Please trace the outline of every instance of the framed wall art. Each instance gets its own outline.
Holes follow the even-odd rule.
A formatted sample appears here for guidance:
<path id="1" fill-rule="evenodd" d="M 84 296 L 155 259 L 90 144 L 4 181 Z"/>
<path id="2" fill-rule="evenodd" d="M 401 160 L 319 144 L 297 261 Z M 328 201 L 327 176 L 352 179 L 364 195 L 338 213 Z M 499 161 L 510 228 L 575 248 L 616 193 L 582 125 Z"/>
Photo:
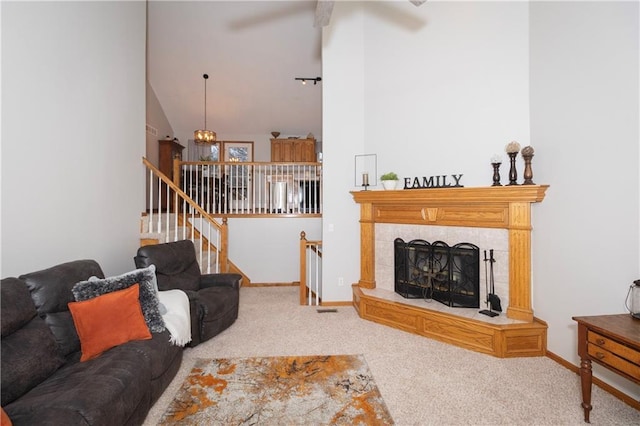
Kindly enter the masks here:
<path id="1" fill-rule="evenodd" d="M 253 162 L 254 141 L 223 141 L 224 161 L 227 162 Z"/>

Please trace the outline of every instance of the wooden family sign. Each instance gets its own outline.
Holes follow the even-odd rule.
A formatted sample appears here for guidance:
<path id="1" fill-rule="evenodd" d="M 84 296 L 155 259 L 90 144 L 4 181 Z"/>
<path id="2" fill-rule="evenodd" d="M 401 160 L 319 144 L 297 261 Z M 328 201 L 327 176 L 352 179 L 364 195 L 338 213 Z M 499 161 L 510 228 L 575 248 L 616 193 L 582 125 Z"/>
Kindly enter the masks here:
<path id="1" fill-rule="evenodd" d="M 410 177 L 404 178 L 404 189 L 438 188 L 459 187 L 464 187 L 460 184 L 460 180 L 463 174 L 454 174 L 450 175 L 442 175 L 426 177 Z"/>

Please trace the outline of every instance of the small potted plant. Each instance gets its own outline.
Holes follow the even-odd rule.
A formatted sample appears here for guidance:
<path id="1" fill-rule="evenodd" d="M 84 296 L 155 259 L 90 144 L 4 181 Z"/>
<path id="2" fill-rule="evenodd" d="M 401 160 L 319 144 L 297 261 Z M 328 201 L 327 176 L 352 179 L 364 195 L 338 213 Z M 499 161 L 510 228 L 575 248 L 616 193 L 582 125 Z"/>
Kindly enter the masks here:
<path id="1" fill-rule="evenodd" d="M 380 179 L 385 190 L 392 190 L 396 188 L 398 180 L 398 175 L 394 172 L 384 173 L 380 178 Z"/>

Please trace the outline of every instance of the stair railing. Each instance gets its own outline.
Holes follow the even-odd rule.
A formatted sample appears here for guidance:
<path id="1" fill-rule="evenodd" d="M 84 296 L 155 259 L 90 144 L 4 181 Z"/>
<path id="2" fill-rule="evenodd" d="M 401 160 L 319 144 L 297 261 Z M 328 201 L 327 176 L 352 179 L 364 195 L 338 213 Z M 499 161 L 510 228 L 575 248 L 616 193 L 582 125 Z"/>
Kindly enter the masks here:
<path id="1" fill-rule="evenodd" d="M 310 241 L 306 239 L 306 234 L 303 230 L 300 234 L 300 305 L 313 305 L 318 306 L 321 304 L 322 292 L 322 241 Z"/>
<path id="2" fill-rule="evenodd" d="M 262 216 L 267 215 L 281 215 L 294 216 L 307 215 L 322 216 L 322 163 L 316 163 L 228 162 L 196 161 L 186 161 L 176 158 L 173 165 L 174 175 L 174 183 L 178 186 L 207 212 L 215 216 L 240 215 Z"/>
<path id="3" fill-rule="evenodd" d="M 220 223 L 193 200 L 156 167 L 143 157 L 143 163 L 148 171 L 148 187 L 147 226 L 142 229 L 143 233 L 164 235 L 163 242 L 190 239 L 194 242 L 201 267 L 203 273 L 212 273 L 227 272 L 229 268 L 228 261 L 228 228 L 226 218 Z"/>

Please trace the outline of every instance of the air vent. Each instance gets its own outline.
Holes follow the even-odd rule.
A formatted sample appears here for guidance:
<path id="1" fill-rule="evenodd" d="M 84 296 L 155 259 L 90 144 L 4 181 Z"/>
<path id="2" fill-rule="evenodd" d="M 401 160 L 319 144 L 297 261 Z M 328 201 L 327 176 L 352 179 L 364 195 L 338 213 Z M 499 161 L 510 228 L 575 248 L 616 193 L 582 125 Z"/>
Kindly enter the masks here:
<path id="1" fill-rule="evenodd" d="M 153 136 L 157 136 L 158 134 L 158 130 L 152 126 L 148 124 L 146 124 L 146 133 L 147 133 Z"/>

